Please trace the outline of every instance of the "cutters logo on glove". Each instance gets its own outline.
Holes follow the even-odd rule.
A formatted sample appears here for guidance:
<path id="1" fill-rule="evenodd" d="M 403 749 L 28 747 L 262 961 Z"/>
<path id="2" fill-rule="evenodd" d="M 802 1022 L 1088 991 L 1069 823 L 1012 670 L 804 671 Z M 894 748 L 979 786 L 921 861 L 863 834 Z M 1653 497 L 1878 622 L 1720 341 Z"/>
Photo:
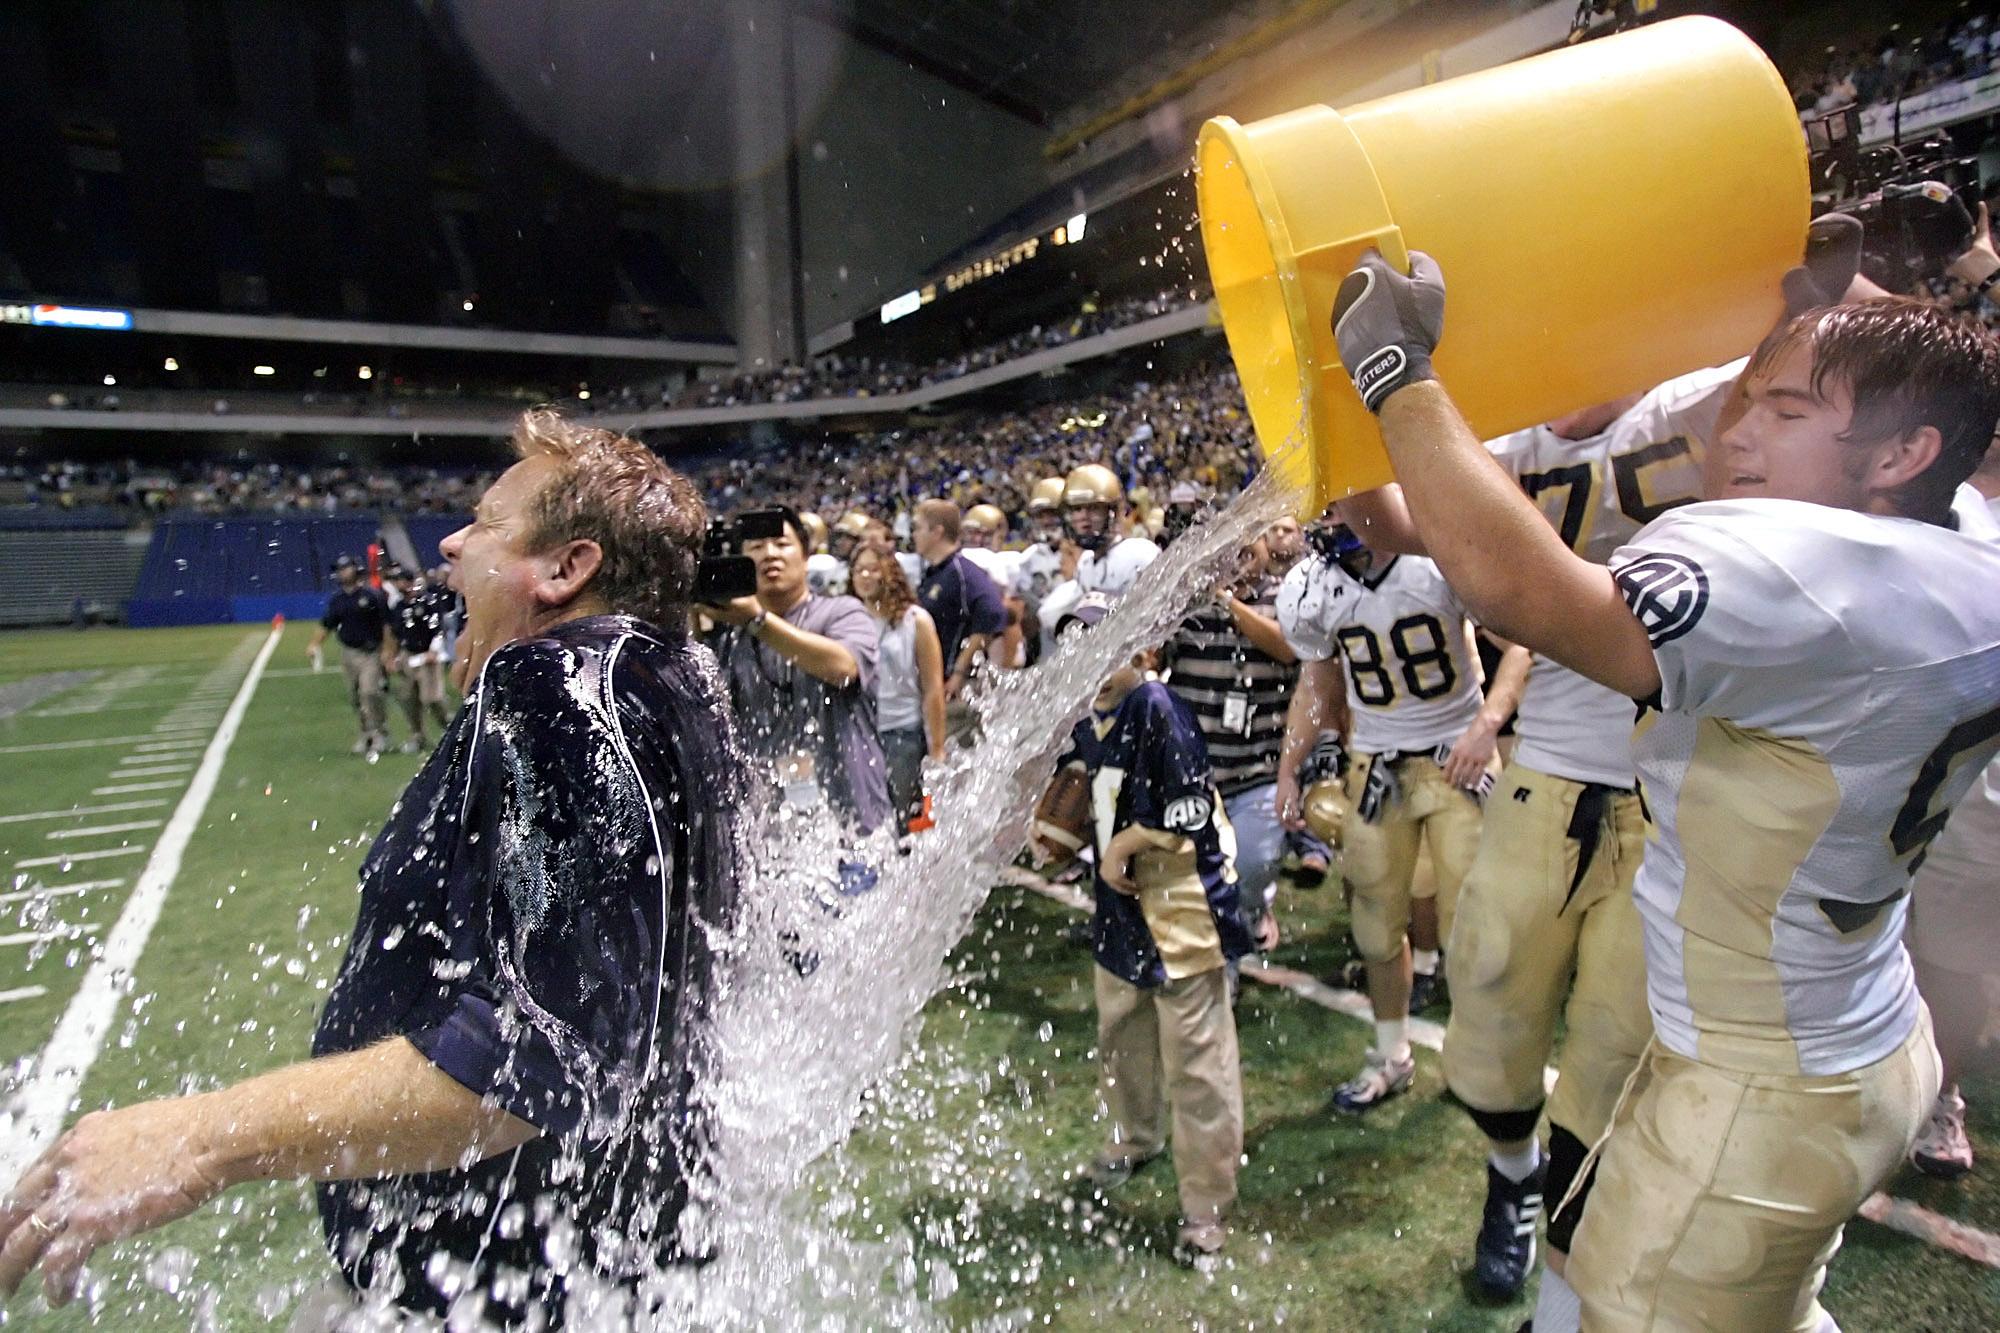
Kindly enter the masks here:
<path id="1" fill-rule="evenodd" d="M 1367 408 L 1371 411 L 1379 410 L 1379 401 L 1399 380 L 1408 366 L 1407 356 L 1401 347 L 1392 345 L 1384 348 L 1368 358 L 1353 374 L 1355 386 Z"/>

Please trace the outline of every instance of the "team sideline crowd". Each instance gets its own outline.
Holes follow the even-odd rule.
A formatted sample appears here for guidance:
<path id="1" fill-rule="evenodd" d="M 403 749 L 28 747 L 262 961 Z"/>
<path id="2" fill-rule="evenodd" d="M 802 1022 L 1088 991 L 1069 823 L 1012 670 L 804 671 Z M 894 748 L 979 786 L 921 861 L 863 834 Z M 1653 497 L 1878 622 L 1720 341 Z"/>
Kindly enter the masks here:
<path id="1" fill-rule="evenodd" d="M 1246 1143 L 1234 1003 L 1238 964 L 1282 939 L 1277 884 L 1339 880 L 1376 1035 L 1359 1068 L 1328 1071 L 1330 1114 L 1364 1116 L 1412 1089 L 1411 1015 L 1450 999 L 1443 1073 L 1488 1148 L 1484 1211 L 1465 1225 L 1476 1283 L 1509 1297 L 1540 1275 L 1534 1328 L 1832 1329 L 1816 1295 L 1848 1217 L 1901 1160 L 1943 1177 L 1973 1169 L 1955 1077 L 1979 1044 L 1995 929 L 1985 904 L 2000 841 L 2000 458 L 2000 344 L 1947 308 L 1873 293 L 1855 275 L 1859 230 L 1835 214 L 1787 288 L 1787 315 L 1749 355 L 1489 441 L 1475 439 L 1431 368 L 1449 278 L 1419 254 L 1408 276 L 1369 256 L 1341 291 L 1339 346 L 1401 483 L 1262 531 L 1169 637 L 1116 666 L 1065 739 L 1023 866 L 1088 886 L 1103 1142 L 1075 1178 L 1103 1193 L 1170 1163 L 1182 1208 L 1177 1253 L 1197 1266 L 1226 1251 Z M 839 823 L 860 862 L 926 836 L 926 780 L 954 746 L 978 746 L 986 677 L 1036 668 L 1099 625 L 1160 554 L 1255 471 L 1234 377 L 1210 371 L 1113 396 L 846 452 L 827 449 L 676 474 L 640 443 L 539 411 L 436 573 L 390 570 L 384 594 L 347 563 L 311 652 L 337 639 L 365 756 L 385 750 L 392 682 L 424 764 L 364 867 L 361 919 L 307 1064 L 218 1092 L 86 1117 L 0 1208 L 0 1278 L 9 1290 L 40 1261 L 59 1292 L 91 1250 L 259 1175 L 314 1178 L 343 1282 L 323 1313 L 392 1272 L 397 1303 L 442 1317 L 471 1288 L 509 1323 L 561 1309 L 581 1268 L 620 1282 L 645 1264 L 703 1258 L 677 1219 L 700 1188 L 700 1029 L 712 959 L 696 924 L 725 911 L 738 808 L 790 808 Z M 1984 235 L 1954 266 L 1989 287 L 2000 258 Z M 205 1134 L 193 1176 L 157 1140 Z M 473 1287 L 436 1281 L 438 1255 L 470 1265 Z M 391 1144 L 357 1176 L 355 1143 Z M 367 1088 L 404 1109 L 370 1121 Z M 582 1238 L 554 1265 L 553 1233 Z"/>

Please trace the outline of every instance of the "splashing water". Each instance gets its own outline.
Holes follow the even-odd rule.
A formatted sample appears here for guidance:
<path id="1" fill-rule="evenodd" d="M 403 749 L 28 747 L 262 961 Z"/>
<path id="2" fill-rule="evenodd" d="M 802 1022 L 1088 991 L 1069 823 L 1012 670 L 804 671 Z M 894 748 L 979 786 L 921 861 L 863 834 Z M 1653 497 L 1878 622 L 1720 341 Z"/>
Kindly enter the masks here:
<path id="1" fill-rule="evenodd" d="M 832 869 L 843 853 L 830 821 L 804 821 L 781 811 L 753 850 L 754 872 L 744 891 L 745 945 L 726 972 L 716 1010 L 718 1124 L 711 1162 L 718 1187 L 703 1219 L 719 1257 L 700 1271 L 664 1275 L 647 1285 L 645 1304 L 662 1326 L 797 1328 L 836 1326 L 931 1327 L 943 1323 L 928 1303 L 953 1285 L 941 1267 L 920 1281 L 908 1236 L 871 1244 L 856 1241 L 837 1215 L 856 1207 L 853 1198 L 801 1199 L 813 1167 L 852 1133 L 869 1098 L 912 1055 L 923 1007 L 952 981 L 949 957 L 1006 866 L 1026 841 L 1028 812 L 1048 780 L 1069 731 L 1114 666 L 1165 640 L 1245 546 L 1297 502 L 1268 467 L 1236 501 L 1179 536 L 1099 625 L 1069 639 L 1036 669 L 993 676 L 980 700 L 982 737 L 925 772 L 938 825 L 901 856 L 882 856 L 873 891 L 842 897 Z"/>

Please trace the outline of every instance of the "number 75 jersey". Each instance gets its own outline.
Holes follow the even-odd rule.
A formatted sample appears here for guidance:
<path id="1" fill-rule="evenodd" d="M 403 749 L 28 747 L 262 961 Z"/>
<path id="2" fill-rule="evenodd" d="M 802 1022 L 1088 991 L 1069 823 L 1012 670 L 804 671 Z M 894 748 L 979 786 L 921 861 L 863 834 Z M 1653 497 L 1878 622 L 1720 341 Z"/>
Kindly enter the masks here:
<path id="1" fill-rule="evenodd" d="M 1483 699 L 1479 666 L 1470 649 L 1466 611 L 1432 560 L 1414 556 L 1378 557 L 1366 576 L 1356 578 L 1338 563 L 1316 556 L 1301 562 L 1286 577 L 1277 596 L 1281 631 L 1303 661 L 1342 657 L 1354 723 L 1353 748 L 1365 754 L 1427 751 L 1456 740 L 1477 715 Z"/>

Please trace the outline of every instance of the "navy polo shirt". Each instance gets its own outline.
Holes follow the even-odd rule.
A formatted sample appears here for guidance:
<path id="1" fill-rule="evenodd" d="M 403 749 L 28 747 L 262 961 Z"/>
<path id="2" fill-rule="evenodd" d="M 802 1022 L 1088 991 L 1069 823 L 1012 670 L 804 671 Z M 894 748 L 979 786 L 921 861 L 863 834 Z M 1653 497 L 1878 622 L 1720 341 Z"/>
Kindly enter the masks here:
<path id="1" fill-rule="evenodd" d="M 966 637 L 974 634 L 997 635 L 1005 628 L 1006 616 L 1002 592 L 987 573 L 959 552 L 925 569 L 917 591 L 918 603 L 931 615 L 939 635 L 946 675 L 950 674 Z"/>
<path id="2" fill-rule="evenodd" d="M 712 964 L 708 928 L 728 923 L 738 882 L 734 826 L 740 788 L 715 667 L 706 650 L 625 616 L 574 620 L 495 652 L 438 748 L 396 804 L 361 869 L 359 919 L 313 1040 L 319 1057 L 402 1036 L 448 1076 L 543 1131 L 535 1141 L 464 1170 L 322 1185 L 318 1197 L 331 1253 L 355 1286 L 385 1267 L 403 1307 L 443 1315 L 450 1300 L 435 1283 L 450 1268 L 487 1291 L 487 1318 L 509 1324 L 558 1315 L 571 1273 L 618 1283 L 682 1256 L 677 1227 L 705 1135 L 696 1084 L 706 1062 Z M 569 1237 L 561 1264 L 549 1255 L 551 1233 Z"/>
<path id="3" fill-rule="evenodd" d="M 390 623 L 390 611 L 385 596 L 377 589 L 363 583 L 352 591 L 338 591 L 330 598 L 321 622 L 344 646 L 362 650 L 380 649 L 384 631 Z"/>

